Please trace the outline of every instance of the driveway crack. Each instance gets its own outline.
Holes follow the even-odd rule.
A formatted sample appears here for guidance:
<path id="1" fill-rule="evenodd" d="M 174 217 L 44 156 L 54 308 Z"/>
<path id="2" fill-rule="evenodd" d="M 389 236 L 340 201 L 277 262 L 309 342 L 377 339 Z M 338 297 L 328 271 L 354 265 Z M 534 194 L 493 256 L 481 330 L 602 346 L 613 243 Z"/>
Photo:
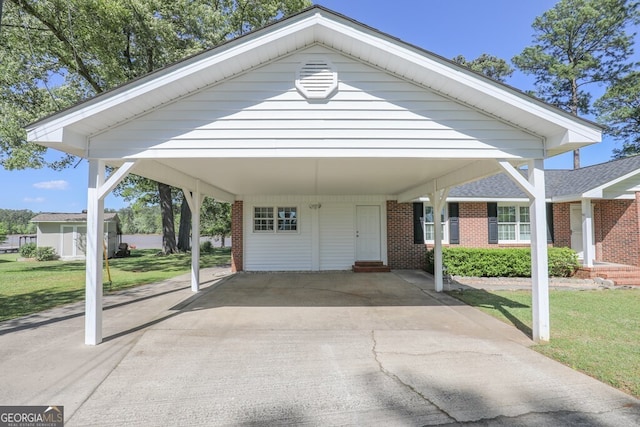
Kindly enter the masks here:
<path id="1" fill-rule="evenodd" d="M 405 382 L 395 374 L 384 367 L 378 356 L 377 343 L 374 330 L 371 331 L 372 347 L 372 353 L 379 370 L 381 373 L 419 397 L 420 399 L 433 406 L 444 415 L 446 416 L 454 422 L 458 422 L 455 418 L 442 408 L 414 387 L 411 385 Z"/>

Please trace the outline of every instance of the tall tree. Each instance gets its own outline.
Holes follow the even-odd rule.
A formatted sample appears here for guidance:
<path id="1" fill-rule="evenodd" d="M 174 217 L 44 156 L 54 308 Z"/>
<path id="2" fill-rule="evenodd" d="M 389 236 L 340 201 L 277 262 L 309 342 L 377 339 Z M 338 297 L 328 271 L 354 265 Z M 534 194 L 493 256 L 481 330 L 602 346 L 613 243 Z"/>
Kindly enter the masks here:
<path id="1" fill-rule="evenodd" d="M 514 64 L 522 71 L 535 77 L 536 93 L 543 99 L 575 115 L 591 113 L 591 96 L 587 87 L 592 84 L 612 81 L 627 72 L 631 66 L 628 60 L 633 51 L 632 47 L 633 35 L 626 30 L 638 21 L 638 3 L 634 0 L 561 0 L 554 7 L 535 19 L 532 25 L 534 30 L 533 45 L 524 49 L 521 54 L 513 58 Z M 574 168 L 580 168 L 580 154 L 577 149 L 574 153 Z"/>
<path id="2" fill-rule="evenodd" d="M 229 203 L 219 202 L 210 197 L 205 198 L 202 206 L 201 217 L 202 234 L 206 236 L 215 236 L 221 238 L 221 246 L 225 247 L 225 238 L 231 234 L 231 206 Z"/>
<path id="3" fill-rule="evenodd" d="M 182 194 L 182 198 L 180 210 L 180 216 L 178 237 L 177 246 L 179 250 L 185 252 L 189 250 L 191 246 L 190 239 L 191 224 L 192 214 L 189 206 L 184 194 Z"/>
<path id="4" fill-rule="evenodd" d="M 7 238 L 7 236 L 8 232 L 7 229 L 3 223 L 0 223 L 0 243 L 4 243 Z"/>
<path id="5" fill-rule="evenodd" d="M 608 87 L 604 95 L 594 103 L 598 116 L 598 121 L 606 126 L 605 133 L 622 142 L 622 148 L 613 150 L 614 157 L 619 158 L 640 154 L 640 71 L 636 70 L 621 78 Z"/>
<path id="6" fill-rule="evenodd" d="M 60 156 L 52 160 L 45 156 L 46 148 L 33 144 L 26 144 L 23 127 L 36 119 L 200 51 L 310 5 L 310 0 L 38 0 L 7 0 L 4 4 L 0 43 L 0 165 L 6 169 L 36 168 L 43 167 L 64 168 L 76 160 L 68 156 Z M 164 216 L 172 214 L 171 199 L 164 199 L 170 192 L 158 186 Z M 165 232 L 174 234 L 166 237 L 169 244 L 176 239 L 172 221 L 167 219 Z M 175 245 L 167 249 L 172 252 L 177 249 Z"/>
<path id="7" fill-rule="evenodd" d="M 483 53 L 476 59 L 469 61 L 462 55 L 459 55 L 453 58 L 453 61 L 459 64 L 467 67 L 474 71 L 482 74 L 488 77 L 501 82 L 505 82 L 508 77 L 511 77 L 514 71 L 512 67 L 505 60 L 489 54 Z"/>

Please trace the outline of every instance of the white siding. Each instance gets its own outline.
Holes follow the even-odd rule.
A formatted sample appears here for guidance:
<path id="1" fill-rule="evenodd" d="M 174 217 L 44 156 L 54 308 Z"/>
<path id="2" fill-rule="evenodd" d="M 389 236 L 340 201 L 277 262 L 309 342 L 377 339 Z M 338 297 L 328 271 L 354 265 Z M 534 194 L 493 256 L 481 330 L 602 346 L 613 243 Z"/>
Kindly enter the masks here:
<path id="1" fill-rule="evenodd" d="M 355 243 L 354 239 L 355 231 L 355 203 L 323 203 L 322 207 L 319 211 L 320 257 L 320 270 L 345 270 L 351 268 L 354 262 L 355 256 Z"/>
<path id="2" fill-rule="evenodd" d="M 37 247 L 53 247 L 58 255 L 61 255 L 61 246 L 60 227 L 60 223 L 38 223 L 37 226 Z"/>
<path id="3" fill-rule="evenodd" d="M 387 148 L 396 150 L 424 148 L 449 150 L 452 155 L 468 157 L 473 149 L 479 153 L 498 152 L 515 155 L 543 150 L 541 139 L 423 88 L 324 48 L 318 46 L 295 54 L 179 100 L 91 138 L 91 157 L 120 155 L 138 157 L 164 157 L 168 152 L 179 157 L 201 156 L 205 151 L 214 156 L 213 149 L 229 155 L 251 148 L 267 148 L 282 151 L 297 149 Z M 330 99 L 320 102 L 310 102 L 297 91 L 294 83 L 298 66 L 311 54 L 320 54 L 332 61 L 338 71 L 339 89 Z"/>
<path id="4" fill-rule="evenodd" d="M 312 226 L 309 220 L 311 215 L 308 206 L 302 205 L 300 200 L 281 198 L 264 198 L 253 203 L 244 203 L 244 210 L 245 270 L 250 271 L 305 271 L 312 270 L 312 257 L 311 236 Z M 265 207 L 298 207 L 298 231 L 278 233 L 268 232 L 254 232 L 253 227 L 254 206 Z"/>
<path id="5" fill-rule="evenodd" d="M 279 271 L 348 270 L 353 265 L 355 258 L 355 213 L 357 204 L 380 205 L 382 230 L 386 230 L 386 202 L 383 196 L 253 196 L 244 198 L 244 267 L 246 271 Z M 253 231 L 253 215 L 255 206 L 272 206 L 277 207 L 294 206 L 298 207 L 299 233 L 266 233 Z M 383 233 L 381 240 L 382 261 L 386 262 L 386 237 Z M 318 255 L 319 261 L 314 267 L 314 255 Z M 321 205 L 320 209 L 312 209 L 311 205 Z"/>

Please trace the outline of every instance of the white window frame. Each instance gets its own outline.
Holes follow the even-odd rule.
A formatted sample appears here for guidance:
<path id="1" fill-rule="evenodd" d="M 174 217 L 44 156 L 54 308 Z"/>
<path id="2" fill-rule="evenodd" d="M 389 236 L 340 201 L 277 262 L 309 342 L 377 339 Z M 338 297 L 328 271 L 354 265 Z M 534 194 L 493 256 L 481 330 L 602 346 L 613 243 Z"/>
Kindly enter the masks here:
<path id="1" fill-rule="evenodd" d="M 449 244 L 449 226 L 448 205 L 449 204 L 445 203 L 442 210 L 442 238 L 441 242 L 445 244 Z M 423 236 L 425 243 L 435 243 L 435 239 L 427 239 L 427 226 L 431 225 L 433 228 L 434 222 L 427 222 L 427 209 L 430 208 L 433 210 L 433 206 L 428 203 L 423 203 Z"/>
<path id="2" fill-rule="evenodd" d="M 531 234 L 530 207 L 528 203 L 514 203 L 504 202 L 498 204 L 497 224 L 498 230 L 498 244 L 509 244 L 530 243 L 532 239 L 521 239 L 521 226 L 529 224 L 529 237 Z M 500 214 L 499 212 L 501 207 L 513 207 L 515 210 L 515 222 L 500 222 Z M 515 240 L 504 239 L 500 239 L 500 227 L 501 225 L 509 224 L 515 226 Z M 526 208 L 528 211 L 529 221 L 525 222 L 521 221 L 521 208 Z"/>
<path id="3" fill-rule="evenodd" d="M 294 234 L 299 233 L 300 228 L 299 219 L 299 207 L 294 205 L 271 206 L 258 205 L 253 206 L 252 227 L 252 232 L 258 234 Z M 271 229 L 256 229 L 256 221 L 264 221 L 262 220 L 271 221 Z M 258 209 L 267 210 L 271 210 L 271 216 L 263 218 L 255 216 Z M 280 225 L 281 221 L 284 224 L 295 224 L 295 230 L 280 229 Z M 287 213 L 294 212 L 294 215 L 285 217 Z M 282 209 L 282 215 L 280 215 Z"/>

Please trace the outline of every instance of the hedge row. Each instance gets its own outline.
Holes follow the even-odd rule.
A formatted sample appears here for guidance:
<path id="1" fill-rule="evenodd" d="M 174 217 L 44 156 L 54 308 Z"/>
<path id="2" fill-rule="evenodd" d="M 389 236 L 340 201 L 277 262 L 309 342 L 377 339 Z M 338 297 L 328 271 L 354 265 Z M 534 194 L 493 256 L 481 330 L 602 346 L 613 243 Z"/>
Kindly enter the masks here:
<path id="1" fill-rule="evenodd" d="M 480 248 L 454 248 L 448 247 L 443 249 L 443 264 L 446 268 L 448 274 L 457 276 L 478 277 L 531 277 L 531 250 L 527 248 L 486 249 Z M 577 254 L 569 248 L 556 248 L 550 247 L 548 251 L 548 272 L 550 277 L 569 277 L 573 275 L 579 266 Z M 434 269 L 433 262 L 433 249 L 427 252 L 427 270 L 432 273 Z"/>

